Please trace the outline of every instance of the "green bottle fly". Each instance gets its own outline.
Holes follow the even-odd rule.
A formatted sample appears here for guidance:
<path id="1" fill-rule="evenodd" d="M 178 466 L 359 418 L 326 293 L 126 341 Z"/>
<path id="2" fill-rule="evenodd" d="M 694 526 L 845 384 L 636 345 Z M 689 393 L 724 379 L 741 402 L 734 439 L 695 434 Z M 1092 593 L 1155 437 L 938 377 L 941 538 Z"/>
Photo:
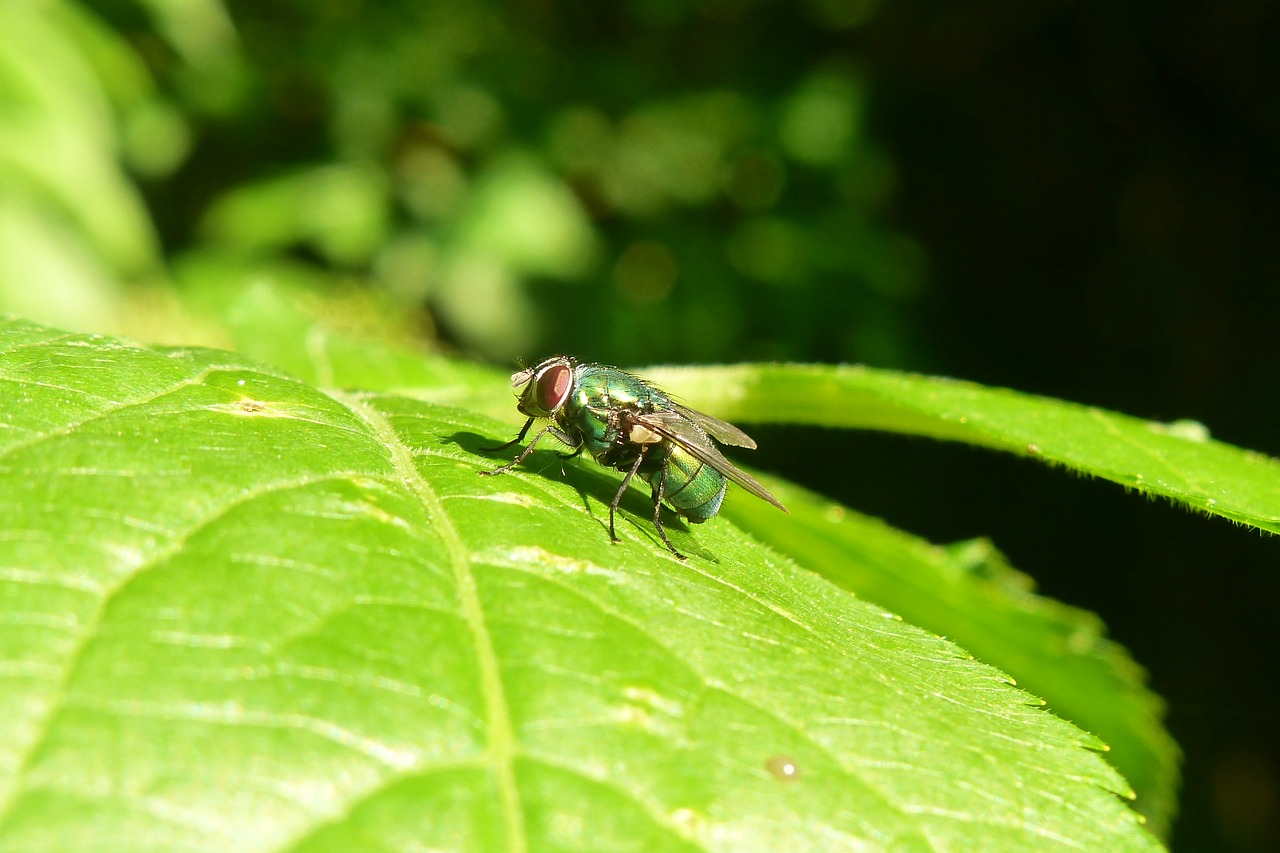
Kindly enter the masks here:
<path id="1" fill-rule="evenodd" d="M 653 522 L 667 548 L 683 559 L 666 534 L 660 515 L 663 502 L 691 523 L 702 523 L 718 514 L 730 480 L 782 510 L 787 511 L 759 482 L 733 465 L 719 452 L 712 439 L 724 444 L 754 449 L 755 441 L 734 426 L 674 402 L 667 394 L 639 377 L 613 367 L 578 362 L 567 356 L 555 356 L 510 377 L 519 397 L 518 410 L 529 418 L 515 439 L 490 451 L 506 449 L 523 441 L 535 420 L 546 419 L 550 421 L 510 463 L 482 474 L 503 474 L 527 458 L 541 439 L 549 434 L 574 450 L 565 459 L 587 450 L 599 463 L 624 473 L 623 480 L 610 505 L 610 536 L 615 542 L 614 515 L 631 480 L 638 475 L 652 487 Z"/>

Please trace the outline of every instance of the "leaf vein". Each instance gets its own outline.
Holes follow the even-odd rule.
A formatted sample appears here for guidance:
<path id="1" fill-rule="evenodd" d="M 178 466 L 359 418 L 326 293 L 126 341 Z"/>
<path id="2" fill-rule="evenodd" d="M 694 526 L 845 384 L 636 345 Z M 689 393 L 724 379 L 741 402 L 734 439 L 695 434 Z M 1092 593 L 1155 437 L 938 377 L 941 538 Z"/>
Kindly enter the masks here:
<path id="1" fill-rule="evenodd" d="M 361 397 L 333 392 L 335 396 L 366 422 L 391 453 L 392 463 L 400 479 L 422 503 L 435 528 L 444 541 L 453 570 L 464 618 L 472 634 L 488 716 L 489 751 L 507 824 L 507 848 L 514 853 L 525 853 L 527 846 L 521 802 L 514 769 L 517 748 L 513 723 L 505 695 L 495 648 L 486 621 L 468 554 L 457 530 L 445 509 L 443 500 L 422 475 L 415 464 L 413 451 L 402 440 L 385 416 Z"/>

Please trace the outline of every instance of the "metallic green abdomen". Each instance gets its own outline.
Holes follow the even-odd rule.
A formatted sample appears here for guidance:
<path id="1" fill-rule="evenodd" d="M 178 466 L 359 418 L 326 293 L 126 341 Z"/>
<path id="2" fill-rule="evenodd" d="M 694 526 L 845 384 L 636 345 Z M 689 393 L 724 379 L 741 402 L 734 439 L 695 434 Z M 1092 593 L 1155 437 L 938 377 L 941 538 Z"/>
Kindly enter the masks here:
<path id="1" fill-rule="evenodd" d="M 666 463 L 665 502 L 692 523 L 700 523 L 715 516 L 719 510 L 727 489 L 727 480 L 719 471 L 696 458 L 679 446 L 672 446 Z M 659 470 L 643 472 L 642 477 L 655 487 L 663 473 Z"/>

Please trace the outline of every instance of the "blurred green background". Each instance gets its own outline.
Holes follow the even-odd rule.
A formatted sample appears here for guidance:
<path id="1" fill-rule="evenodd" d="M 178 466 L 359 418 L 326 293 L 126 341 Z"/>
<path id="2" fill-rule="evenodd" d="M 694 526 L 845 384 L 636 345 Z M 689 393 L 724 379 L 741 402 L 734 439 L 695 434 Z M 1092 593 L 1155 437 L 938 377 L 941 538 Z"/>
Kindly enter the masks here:
<path id="1" fill-rule="evenodd" d="M 1280 12 L 1264 2 L 1099 4 L 824 0 L 633 0 L 619 3 L 449 0 L 4 0 L 0 23 L 0 309 L 55 324 L 162 341 L 233 345 L 224 321 L 240 293 L 264 281 L 287 289 L 336 326 L 509 366 L 560 351 L 620 365 L 755 360 L 851 361 L 950 375 L 1111 407 L 1152 419 L 1196 418 L 1224 440 L 1280 454 L 1276 318 L 1280 311 L 1280 76 L 1274 49 Z M 1280 651 L 1276 542 L 996 454 L 885 436 L 757 427 L 758 463 L 937 542 L 987 535 L 1050 594 L 1096 611 L 1147 666 L 1186 754 L 1183 812 L 1174 830 L 1174 850 L 1280 849 L 1280 725 L 1274 671 Z"/>

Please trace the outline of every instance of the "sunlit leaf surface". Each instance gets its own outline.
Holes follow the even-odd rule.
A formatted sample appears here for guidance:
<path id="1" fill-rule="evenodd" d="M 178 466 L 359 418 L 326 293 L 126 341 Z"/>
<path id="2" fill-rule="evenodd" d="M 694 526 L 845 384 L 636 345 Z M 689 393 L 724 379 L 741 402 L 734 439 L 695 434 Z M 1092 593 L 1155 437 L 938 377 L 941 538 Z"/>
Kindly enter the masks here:
<path id="1" fill-rule="evenodd" d="M 475 451 L 504 435 L 505 425 L 460 410 L 382 394 L 328 394 L 222 351 L 148 349 L 11 322 L 0 327 L 0 647 L 0 848 L 7 851 L 292 850 L 894 850 L 1159 849 L 1114 791 L 1128 790 L 1079 730 L 1043 711 L 994 670 L 757 546 L 722 519 L 671 535 L 691 559 L 676 561 L 654 537 L 639 490 L 624 502 L 618 546 L 603 529 L 616 477 L 584 464 L 561 476 L 555 456 L 537 453 L 522 470 L 496 480 L 475 475 L 494 463 Z"/>
<path id="2" fill-rule="evenodd" d="M 877 429 L 951 440 L 1012 452 L 1106 479 L 1143 493 L 1165 497 L 1191 508 L 1274 533 L 1280 532 L 1280 460 L 1212 440 L 1208 427 L 1193 421 L 1156 423 L 1098 408 L 960 381 L 852 366 L 786 365 L 756 365 L 724 368 L 662 368 L 645 374 L 682 393 L 687 401 L 731 420 Z"/>
<path id="3" fill-rule="evenodd" d="M 1035 594 L 1031 580 L 1007 565 L 989 543 L 974 542 L 947 549 L 935 546 L 782 482 L 771 485 L 792 512 L 786 517 L 762 502 L 732 496 L 723 512 L 760 539 L 833 582 L 951 640 L 1018 679 L 1019 685 L 1046 699 L 1051 709 L 1108 743 L 1107 760 L 1119 769 L 1139 794 L 1134 806 L 1158 833 L 1166 831 L 1176 811 L 1179 751 L 1162 724 L 1163 704 L 1145 685 L 1144 673 L 1123 648 L 1108 640 L 1096 616 Z M 231 314 L 238 344 L 260 357 L 322 384 L 403 390 L 435 401 L 477 408 L 515 424 L 511 390 L 503 375 L 461 361 L 431 357 L 353 339 L 311 319 L 276 288 L 257 285 L 237 298 Z M 676 374 L 673 387 L 733 389 L 741 368 L 700 368 Z M 833 407 L 832 400 L 798 402 L 786 417 L 803 420 Z M 787 374 L 780 372 L 772 381 L 785 385 Z M 1048 408 L 1063 405 L 1057 401 L 1043 400 Z"/>
<path id="4" fill-rule="evenodd" d="M 911 623 L 929 628 L 1016 677 L 1019 686 L 1046 699 L 1051 710 L 1104 740 L 1110 748 L 1105 758 L 1122 772 L 1138 794 L 1135 806 L 1153 829 L 1166 830 L 1176 812 L 1179 749 L 1163 726 L 1164 703 L 1145 686 L 1145 674 L 1122 647 L 1108 639 L 1097 615 L 1036 594 L 1032 579 L 1010 567 L 990 542 L 979 540 L 938 547 L 793 485 L 774 479 L 768 485 L 788 507 L 791 516 L 783 517 L 758 501 L 735 499 L 726 502 L 724 513 L 758 538 L 831 581 L 898 614 Z"/>

